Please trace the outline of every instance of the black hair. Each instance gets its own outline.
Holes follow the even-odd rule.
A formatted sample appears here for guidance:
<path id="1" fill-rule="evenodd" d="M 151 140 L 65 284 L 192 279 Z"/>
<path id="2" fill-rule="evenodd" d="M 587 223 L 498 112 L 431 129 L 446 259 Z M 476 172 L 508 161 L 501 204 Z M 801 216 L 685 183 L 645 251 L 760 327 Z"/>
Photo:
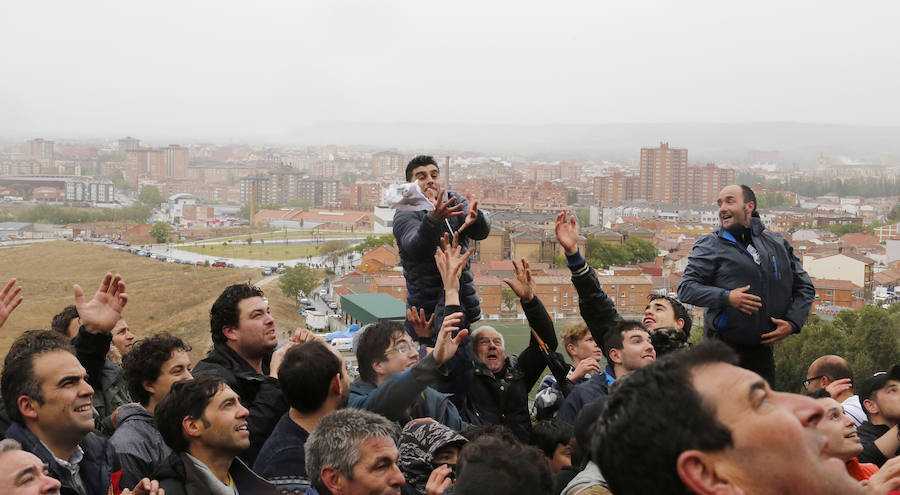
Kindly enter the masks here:
<path id="1" fill-rule="evenodd" d="M 739 185 L 742 190 L 743 197 L 743 201 L 745 204 L 751 202 L 754 204 L 752 214 L 751 216 L 755 217 L 759 217 L 758 210 L 758 205 L 755 193 L 749 186 L 745 185 Z"/>
<path id="2" fill-rule="evenodd" d="M 683 304 L 676 298 L 660 294 L 650 294 L 648 297 L 648 302 L 652 302 L 659 299 L 666 299 L 671 305 L 674 312 L 675 319 L 681 319 L 685 322 L 682 329 L 689 337 L 692 326 L 692 319 L 689 313 Z"/>
<path id="3" fill-rule="evenodd" d="M 492 495 L 545 495 L 553 492 L 553 476 L 544 455 L 535 447 L 519 443 L 508 443 L 500 438 L 488 435 L 468 444 L 461 450 L 458 465 L 459 473 L 453 492 L 458 495 L 471 495 L 488 493 Z"/>
<path id="4" fill-rule="evenodd" d="M 471 443 L 483 437 L 489 436 L 496 437 L 509 444 L 521 443 L 515 435 L 507 426 L 500 424 L 485 424 L 481 425 L 471 425 L 459 433 Z"/>
<path id="5" fill-rule="evenodd" d="M 14 422 L 25 423 L 17 404 L 20 396 L 29 396 L 39 404 L 44 404 L 44 398 L 41 391 L 41 385 L 34 373 L 34 357 L 46 353 L 57 351 L 71 352 L 74 356 L 75 351 L 67 336 L 63 337 L 60 333 L 48 330 L 29 330 L 20 335 L 12 344 L 5 358 L 2 374 L 0 378 L 0 393 L 3 397 L 4 405 L 9 416 Z"/>
<path id="6" fill-rule="evenodd" d="M 398 335 L 402 337 L 406 332 L 404 324 L 396 321 L 387 321 L 373 324 L 364 330 L 358 339 L 356 352 L 360 378 L 365 381 L 374 384 L 376 380 L 376 374 L 371 365 L 385 360 L 385 353 L 395 340 Z"/>
<path id="7" fill-rule="evenodd" d="M 828 391 L 824 389 L 819 389 L 812 392 L 807 393 L 806 395 L 811 398 L 815 399 L 830 398 L 832 397 Z"/>
<path id="8" fill-rule="evenodd" d="M 306 413 L 313 412 L 321 408 L 327 397 L 332 379 L 341 372 L 343 361 L 325 346 L 329 345 L 318 341 L 313 341 L 293 346 L 286 352 L 282 363 L 278 371 L 279 384 L 291 407 L 298 411 Z"/>
<path id="9" fill-rule="evenodd" d="M 237 327 L 240 319 L 238 304 L 245 299 L 255 297 L 265 297 L 263 291 L 257 287 L 249 284 L 238 284 L 229 286 L 222 292 L 214 303 L 210 311 L 210 320 L 211 336 L 214 343 L 224 343 L 228 340 L 224 337 L 223 328 L 227 326 L 232 327 Z"/>
<path id="10" fill-rule="evenodd" d="M 541 450 L 547 457 L 552 458 L 558 445 L 569 445 L 573 437 L 573 427 L 570 425 L 556 418 L 551 418 L 538 421 L 533 427 L 529 443 L 533 446 Z"/>
<path id="11" fill-rule="evenodd" d="M 191 347 L 179 338 L 166 332 L 161 332 L 150 337 L 136 341 L 132 350 L 122 358 L 122 369 L 131 397 L 141 404 L 146 406 L 150 399 L 150 394 L 144 387 L 143 382 L 155 382 L 160 376 L 163 364 L 171 358 L 176 350 L 182 350 L 190 353 Z"/>
<path id="12" fill-rule="evenodd" d="M 72 319 L 79 318 L 79 315 L 75 305 L 71 305 L 66 307 L 52 318 L 51 325 L 51 330 L 55 331 L 70 339 L 68 327 Z"/>
<path id="13" fill-rule="evenodd" d="M 612 349 L 623 349 L 624 345 L 624 334 L 630 331 L 637 330 L 647 331 L 646 327 L 641 322 L 634 320 L 621 320 L 616 324 L 616 328 L 605 336 L 603 353 L 606 357 L 609 358 L 609 351 Z"/>
<path id="14" fill-rule="evenodd" d="M 222 378 L 212 375 L 202 375 L 193 379 L 176 382 L 172 386 L 169 393 L 163 398 L 155 409 L 154 414 L 157 427 L 166 444 L 177 453 L 186 452 L 188 448 L 188 440 L 184 437 L 182 424 L 184 419 L 188 417 L 202 420 L 206 425 L 206 420 L 202 417 L 205 410 L 213 398 L 227 383 Z"/>
<path id="15" fill-rule="evenodd" d="M 424 166 L 433 165 L 439 168 L 438 165 L 433 157 L 429 155 L 418 155 L 411 160 L 408 164 L 405 173 L 406 177 L 406 181 L 409 182 L 412 180 L 412 171 L 416 168 Z"/>
<path id="16" fill-rule="evenodd" d="M 717 419 L 715 409 L 704 400 L 694 387 L 692 377 L 693 370 L 701 366 L 718 363 L 734 364 L 737 360 L 735 353 L 727 344 L 717 340 L 705 341 L 689 350 L 676 351 L 617 380 L 618 388 L 608 396 L 596 425 L 593 444 L 593 458 L 608 481 L 610 490 L 617 495 L 660 494 L 687 494 L 687 490 L 678 476 L 676 464 L 680 453 L 690 449 L 713 452 L 732 447 L 733 441 L 730 430 Z"/>

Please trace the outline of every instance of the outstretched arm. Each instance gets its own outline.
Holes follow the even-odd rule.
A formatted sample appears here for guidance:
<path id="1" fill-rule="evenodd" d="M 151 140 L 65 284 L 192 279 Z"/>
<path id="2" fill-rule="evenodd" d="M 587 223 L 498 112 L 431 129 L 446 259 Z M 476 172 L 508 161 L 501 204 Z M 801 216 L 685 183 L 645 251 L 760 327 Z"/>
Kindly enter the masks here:
<path id="1" fill-rule="evenodd" d="M 23 296 L 18 296 L 22 289 L 20 286 L 13 288 L 16 282 L 16 278 L 11 278 L 6 285 L 0 294 L 0 328 L 2 328 L 10 315 L 23 300 Z"/>

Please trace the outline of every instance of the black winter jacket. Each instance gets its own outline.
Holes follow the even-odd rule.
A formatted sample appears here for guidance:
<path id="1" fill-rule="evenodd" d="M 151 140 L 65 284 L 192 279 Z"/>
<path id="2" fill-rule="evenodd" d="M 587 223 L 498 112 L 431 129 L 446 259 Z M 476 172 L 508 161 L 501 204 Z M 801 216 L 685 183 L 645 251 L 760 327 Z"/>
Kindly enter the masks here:
<path id="1" fill-rule="evenodd" d="M 165 490 L 166 495 L 209 495 L 213 493 L 194 465 L 181 454 L 176 453 L 172 455 L 162 463 L 152 477 L 159 481 L 159 487 Z M 234 458 L 229 472 L 240 495 L 275 495 L 275 486 L 255 473 L 238 458 Z"/>
<path id="2" fill-rule="evenodd" d="M 451 373 L 464 372 L 469 376 L 465 393 L 458 396 L 458 406 L 462 412 L 464 420 L 472 424 L 504 424 L 522 441 L 526 443 L 530 440 L 531 426 L 531 419 L 528 409 L 528 394 L 539 378 L 547 364 L 547 360 L 543 354 L 537 341 L 532 333 L 529 346 L 518 355 L 509 355 L 500 373 L 495 374 L 488 369 L 486 364 L 476 357 L 471 345 L 465 345 L 469 358 L 470 370 L 452 370 Z M 553 323 L 539 298 L 535 296 L 531 301 L 521 304 L 530 325 L 545 343 L 551 353 L 557 349 L 557 339 Z M 464 349 L 462 345 L 458 353 Z"/>
<path id="3" fill-rule="evenodd" d="M 704 307 L 704 338 L 719 338 L 732 344 L 752 346 L 760 345 L 761 335 L 771 332 L 775 327 L 770 318 L 782 319 L 791 323 L 795 333 L 800 331 L 807 319 L 815 296 L 814 286 L 785 238 L 779 234 L 767 231 L 759 218 L 753 217 L 750 224 L 752 243 L 759 255 L 759 265 L 755 262 L 750 252 L 739 244 L 729 232 L 720 226 L 716 231 L 700 238 L 694 246 L 678 290 L 680 302 Z M 761 297 L 762 308 L 749 315 L 735 309 L 728 303 L 728 291 L 750 285 L 749 293 Z"/>
<path id="4" fill-rule="evenodd" d="M 448 218 L 452 233 L 444 221 L 438 222 L 431 219 L 426 210 L 418 211 L 397 211 L 393 220 L 393 233 L 399 249 L 400 258 L 407 285 L 407 307 L 414 306 L 425 310 L 427 319 L 443 300 L 443 288 L 442 281 L 434 260 L 435 249 L 440 245 L 440 238 L 445 233 L 453 234 L 461 227 L 465 219 L 465 215 Z M 470 266 L 467 264 L 460 277 L 460 301 L 467 322 L 471 323 L 480 319 L 481 313 L 479 300 Z M 484 239 L 490 234 L 490 220 L 483 210 L 479 210 L 478 219 L 461 234 L 459 242 L 464 252 L 468 249 L 469 239 L 480 240 Z M 468 204 L 464 198 L 455 193 L 449 193 L 463 204 L 461 211 L 466 211 Z M 435 322 L 435 328 L 439 328 L 439 320 L 443 315 L 439 315 Z"/>
<path id="5" fill-rule="evenodd" d="M 21 445 L 23 450 L 30 452 L 39 458 L 42 462 L 47 464 L 51 476 L 61 482 L 60 495 L 83 495 L 106 494 L 110 490 L 111 474 L 119 469 L 114 450 L 109 448 L 107 439 L 91 431 L 79 444 L 84 453 L 84 457 L 78 465 L 80 478 L 84 488 L 84 492 L 80 492 L 76 489 L 69 471 L 56 462 L 56 458 L 37 437 L 21 424 L 15 422 L 4 432 L 4 437 L 18 441 Z"/>
<path id="6" fill-rule="evenodd" d="M 197 364 L 192 373 L 196 375 L 214 375 L 223 378 L 238 395 L 243 406 L 249 410 L 248 422 L 251 445 L 240 457 L 246 462 L 252 465 L 260 449 L 280 418 L 290 408 L 276 378 L 268 376 L 271 354 L 263 360 L 262 370 L 264 374 L 257 373 L 246 361 L 226 345 L 216 343 L 211 353 Z"/>

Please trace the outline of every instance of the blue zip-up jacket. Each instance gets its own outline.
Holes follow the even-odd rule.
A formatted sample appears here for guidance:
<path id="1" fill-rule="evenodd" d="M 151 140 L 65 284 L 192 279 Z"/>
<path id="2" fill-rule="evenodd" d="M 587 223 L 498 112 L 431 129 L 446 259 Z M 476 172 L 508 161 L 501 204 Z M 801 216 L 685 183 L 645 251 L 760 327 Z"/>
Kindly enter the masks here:
<path id="1" fill-rule="evenodd" d="M 814 286 L 785 238 L 779 234 L 767 231 L 758 217 L 752 217 L 750 226 L 752 243 L 759 254 L 759 265 L 755 262 L 751 254 L 737 242 L 729 232 L 720 226 L 716 231 L 700 238 L 694 246 L 678 290 L 678 298 L 684 303 L 704 307 L 704 338 L 718 338 L 736 345 L 760 345 L 761 335 L 775 330 L 771 317 L 791 322 L 795 333 L 799 332 L 807 320 L 815 295 Z M 728 302 L 728 291 L 750 285 L 749 293 L 760 296 L 762 305 L 759 310 L 749 315 L 734 309 Z"/>
<path id="2" fill-rule="evenodd" d="M 589 379 L 577 385 L 567 397 L 561 406 L 557 414 L 557 419 L 574 426 L 577 415 L 585 405 L 592 401 L 609 394 L 609 388 L 615 380 L 615 374 L 611 365 L 608 365 L 603 373 L 599 373 L 594 375 Z"/>

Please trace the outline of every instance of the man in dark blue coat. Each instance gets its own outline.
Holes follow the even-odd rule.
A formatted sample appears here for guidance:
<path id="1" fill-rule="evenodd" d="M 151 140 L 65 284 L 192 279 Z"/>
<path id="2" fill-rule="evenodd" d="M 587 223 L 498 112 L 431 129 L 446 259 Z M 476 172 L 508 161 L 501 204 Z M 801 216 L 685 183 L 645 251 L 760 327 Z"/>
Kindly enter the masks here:
<path id="1" fill-rule="evenodd" d="M 717 201 L 721 226 L 714 232 L 703 236 L 694 246 L 678 290 L 678 296 L 682 302 L 704 307 L 704 338 L 722 339 L 737 351 L 740 366 L 756 372 L 774 384 L 775 366 L 772 345 L 799 331 L 806 322 L 815 294 L 813 284 L 794 254 L 791 246 L 783 236 L 766 230 L 757 213 L 755 193 L 747 186 L 730 185 L 721 190 Z"/>
<path id="2" fill-rule="evenodd" d="M 477 202 L 468 198 L 464 199 L 457 193 L 444 191 L 440 183 L 440 171 L 433 157 L 421 155 L 411 160 L 406 169 L 406 181 L 417 183 L 419 189 L 431 204 L 433 208 L 413 211 L 397 211 L 393 221 L 393 233 L 397 243 L 407 285 L 407 307 L 415 307 L 424 311 L 425 318 L 436 315 L 431 335 L 415 335 L 419 341 L 431 345 L 440 326 L 444 311 L 442 280 L 434 260 L 435 251 L 444 233 L 451 235 L 460 231 L 459 243 L 464 253 L 468 248 L 468 239 L 483 240 L 490 234 L 490 222 L 488 216 L 477 208 Z M 471 270 L 467 263 L 460 278 L 460 302 L 465 317 L 460 327 L 466 328 L 481 317 L 480 305 Z M 408 330 L 413 333 L 412 327 L 408 325 Z"/>

